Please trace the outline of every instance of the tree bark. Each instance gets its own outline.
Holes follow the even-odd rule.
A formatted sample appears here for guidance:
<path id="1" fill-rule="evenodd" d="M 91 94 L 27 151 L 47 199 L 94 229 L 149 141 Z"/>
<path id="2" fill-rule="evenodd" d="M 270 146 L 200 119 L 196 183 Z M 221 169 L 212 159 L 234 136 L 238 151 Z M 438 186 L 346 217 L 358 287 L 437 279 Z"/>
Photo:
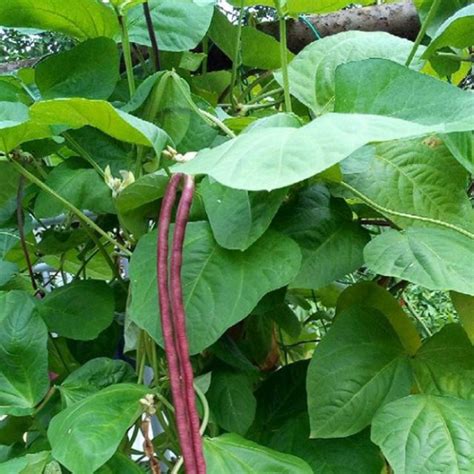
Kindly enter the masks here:
<path id="1" fill-rule="evenodd" d="M 414 40 L 420 29 L 420 22 L 415 8 L 411 0 L 404 3 L 387 4 L 367 7 L 348 9 L 325 15 L 315 15 L 307 16 L 306 20 L 312 23 L 322 38 L 349 30 L 370 31 L 384 31 L 403 38 Z M 287 27 L 287 37 L 288 47 L 292 52 L 296 53 L 315 40 L 315 35 L 304 21 L 298 20 L 289 20 Z M 258 27 L 264 32 L 278 38 L 278 23 L 274 22 L 261 23 Z"/>

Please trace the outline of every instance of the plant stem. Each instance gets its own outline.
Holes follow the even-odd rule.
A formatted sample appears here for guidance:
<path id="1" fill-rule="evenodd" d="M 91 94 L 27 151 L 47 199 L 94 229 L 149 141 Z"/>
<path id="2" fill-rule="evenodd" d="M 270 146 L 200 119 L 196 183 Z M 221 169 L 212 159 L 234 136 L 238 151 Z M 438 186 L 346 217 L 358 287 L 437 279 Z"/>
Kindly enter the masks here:
<path id="1" fill-rule="evenodd" d="M 202 42 L 202 46 L 203 52 L 205 55 L 204 59 L 203 59 L 201 72 L 202 74 L 206 74 L 208 69 L 208 64 L 209 44 L 209 39 L 207 35 L 203 38 Z"/>
<path id="2" fill-rule="evenodd" d="M 121 35 L 123 55 L 125 64 L 130 97 L 132 97 L 136 90 L 133 69 L 132 57 L 131 52 L 130 44 L 126 22 L 126 15 L 119 15 L 119 21 L 121 29 Z"/>
<path id="3" fill-rule="evenodd" d="M 160 71 L 160 61 L 158 44 L 153 24 L 153 21 L 150 10 L 148 0 L 146 0 L 143 4 L 144 15 L 145 17 L 148 33 L 150 40 L 152 48 L 152 58 L 155 71 Z"/>
<path id="4" fill-rule="evenodd" d="M 45 397 L 42 401 L 35 409 L 35 414 L 36 414 L 45 406 L 55 393 L 56 391 L 56 386 L 54 385 L 52 385 L 47 393 Z"/>
<path id="5" fill-rule="evenodd" d="M 427 15 L 415 40 L 415 42 L 412 48 L 405 64 L 408 67 L 411 63 L 426 33 L 428 27 L 436 13 L 440 4 L 440 0 L 434 0 Z"/>
<path id="6" fill-rule="evenodd" d="M 428 337 L 432 337 L 432 333 L 431 331 L 422 318 L 420 317 L 410 301 L 409 302 L 408 298 L 404 298 L 405 303 L 410 312 L 413 316 L 419 323 L 422 326 Z"/>
<path id="7" fill-rule="evenodd" d="M 121 250 L 126 256 L 131 256 L 131 252 L 121 244 L 115 240 L 93 221 L 80 210 L 53 190 L 34 175 L 13 159 L 10 159 L 10 163 L 15 167 L 20 174 L 36 185 L 41 189 L 49 194 L 60 202 L 70 211 L 77 216 L 77 218 L 90 227 L 112 244 Z"/>
<path id="8" fill-rule="evenodd" d="M 232 105 L 232 109 L 235 111 L 237 104 L 233 93 L 237 80 L 238 67 L 240 66 L 240 57 L 241 41 L 242 27 L 244 12 L 244 2 L 245 1 L 241 0 L 240 4 L 240 8 L 237 27 L 237 32 L 235 44 L 233 62 L 232 67 L 230 87 L 230 101 Z"/>
<path id="9" fill-rule="evenodd" d="M 19 179 L 17 195 L 16 204 L 17 207 L 16 211 L 17 219 L 17 223 L 20 241 L 21 246 L 26 263 L 32 286 L 34 291 L 37 292 L 38 290 L 38 286 L 35 279 L 33 268 L 30 256 L 28 250 L 25 236 L 24 227 L 24 219 L 22 203 L 23 199 L 24 191 L 24 187 L 25 177 L 20 175 Z"/>
<path id="10" fill-rule="evenodd" d="M 67 132 L 63 132 L 63 137 L 65 138 L 67 143 L 71 145 L 74 150 L 83 158 L 98 172 L 101 177 L 104 177 L 104 172 L 100 166 L 96 162 L 88 152 Z"/>
<path id="11" fill-rule="evenodd" d="M 287 41 L 286 20 L 284 15 L 280 6 L 280 0 L 278 4 L 279 29 L 280 43 L 280 52 L 281 68 L 282 72 L 284 93 L 285 103 L 285 112 L 292 112 L 292 107 L 291 102 L 289 81 L 288 68 L 287 45 Z"/>

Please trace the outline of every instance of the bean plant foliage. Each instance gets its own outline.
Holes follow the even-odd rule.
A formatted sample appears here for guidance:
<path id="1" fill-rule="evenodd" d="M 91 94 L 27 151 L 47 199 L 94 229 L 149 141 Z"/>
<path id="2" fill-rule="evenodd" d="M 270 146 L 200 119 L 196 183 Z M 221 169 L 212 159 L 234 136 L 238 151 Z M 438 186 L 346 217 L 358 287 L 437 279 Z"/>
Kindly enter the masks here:
<path id="1" fill-rule="evenodd" d="M 326 13 L 349 6 L 346 0 L 232 1 L 223 7 L 212 0 L 1 0 L 0 26 L 61 34 L 70 39 L 60 51 L 38 59 L 34 66 L 0 76 L 0 473 L 206 473 L 468 474 L 474 472 L 474 213 L 472 203 L 474 95 L 460 86 L 472 63 L 474 12 L 471 2 L 416 1 L 423 27 L 414 42 L 382 32 L 349 31 L 317 39 L 299 52 L 289 52 L 286 42 L 286 21 L 301 14 Z M 406 289 L 414 285 L 428 291 L 448 292 L 458 315 L 434 334 L 404 298 Z M 280 40 L 257 29 L 258 7 L 275 8 Z"/>

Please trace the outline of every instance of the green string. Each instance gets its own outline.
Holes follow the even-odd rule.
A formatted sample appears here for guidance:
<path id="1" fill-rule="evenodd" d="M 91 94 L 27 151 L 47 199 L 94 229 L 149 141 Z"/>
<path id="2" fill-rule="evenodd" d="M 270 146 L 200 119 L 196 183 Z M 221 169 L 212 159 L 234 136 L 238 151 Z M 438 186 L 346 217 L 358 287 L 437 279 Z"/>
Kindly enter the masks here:
<path id="1" fill-rule="evenodd" d="M 305 17 L 305 16 L 301 15 L 299 16 L 299 20 L 303 22 L 311 31 L 314 35 L 316 40 L 318 40 L 322 39 L 322 36 L 315 26 Z"/>

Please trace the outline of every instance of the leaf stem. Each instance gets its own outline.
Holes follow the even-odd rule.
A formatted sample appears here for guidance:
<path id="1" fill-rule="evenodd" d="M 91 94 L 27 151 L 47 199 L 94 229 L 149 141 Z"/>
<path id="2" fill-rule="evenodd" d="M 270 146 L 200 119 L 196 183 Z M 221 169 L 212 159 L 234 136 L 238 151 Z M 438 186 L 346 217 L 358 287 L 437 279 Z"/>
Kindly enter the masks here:
<path id="1" fill-rule="evenodd" d="M 122 46 L 124 61 L 125 65 L 130 97 L 132 97 L 136 90 L 135 85 L 131 50 L 125 14 L 118 16 L 119 21 L 121 29 L 121 34 Z"/>
<path id="2" fill-rule="evenodd" d="M 411 63 L 426 33 L 428 27 L 435 15 L 438 9 L 441 0 L 434 0 L 427 15 L 415 40 L 414 44 L 412 48 L 405 64 L 408 67 Z"/>
<path id="3" fill-rule="evenodd" d="M 115 240 L 92 220 L 88 217 L 80 210 L 53 190 L 34 175 L 13 159 L 10 159 L 10 163 L 15 167 L 20 174 L 59 201 L 70 211 L 77 216 L 77 218 L 94 230 L 116 247 L 120 249 L 126 256 L 131 256 L 131 252 L 124 246 Z"/>
<path id="4" fill-rule="evenodd" d="M 96 162 L 88 152 L 67 132 L 63 132 L 63 136 L 68 144 L 83 158 L 98 172 L 101 177 L 104 177 L 104 172 L 100 166 Z"/>
<path id="5" fill-rule="evenodd" d="M 232 105 L 232 109 L 235 111 L 237 107 L 237 104 L 233 93 L 237 80 L 238 67 L 240 66 L 241 60 L 240 56 L 241 42 L 242 27 L 244 12 L 244 1 L 242 0 L 240 2 L 240 8 L 237 27 L 237 35 L 236 35 L 233 60 L 231 76 L 230 89 L 230 100 Z"/>
<path id="6" fill-rule="evenodd" d="M 286 20 L 281 7 L 281 0 L 279 0 L 278 3 L 279 31 L 280 41 L 280 53 L 281 67 L 283 80 L 283 84 L 285 103 L 285 112 L 292 112 L 292 107 L 291 103 L 290 90 L 288 68 L 287 42 Z"/>

